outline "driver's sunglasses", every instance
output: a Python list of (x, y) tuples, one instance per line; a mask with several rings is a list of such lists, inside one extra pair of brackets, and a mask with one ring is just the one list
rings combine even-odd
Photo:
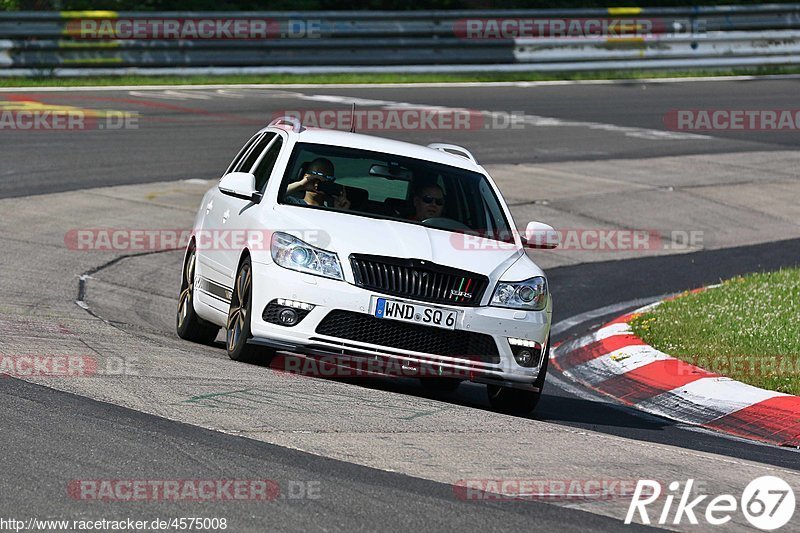
[(331, 181), (335, 181), (335, 176), (330, 175), (326, 175), (326, 174), (320, 171), (312, 170), (307, 171), (307, 175), (308, 174), (321, 177), (326, 180)]
[(445, 202), (445, 200), (443, 197), (441, 198), (434, 197), (427, 195), (421, 197), (422, 201), (427, 204), (435, 203), (438, 206), (443, 206)]

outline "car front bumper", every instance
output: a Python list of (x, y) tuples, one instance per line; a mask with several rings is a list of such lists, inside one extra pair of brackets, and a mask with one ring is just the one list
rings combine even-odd
[[(449, 306), (376, 293), (345, 282), (306, 274), (286, 269), (272, 263), (268, 264), (253, 262), (253, 291), (251, 323), (252, 342), (312, 357), (334, 356), (376, 361), (383, 360), (401, 366), (409, 377), (414, 375), (414, 369), (420, 369), (420, 376), (427, 376), (431, 370), (445, 376), (457, 376), (474, 381), (528, 389), (532, 389), (546, 354), (551, 315), (551, 303), (545, 311), (525, 311), (484, 306), (478, 307)], [(318, 333), (317, 329), (328, 314), (335, 310), (359, 313), (359, 317), (371, 317), (375, 297), (458, 311), (454, 332), (464, 334), (481, 334), (490, 336), (497, 348), (497, 357), (456, 356), (403, 349), (393, 345), (371, 343)], [(279, 299), (287, 299), (315, 306), (300, 322), (290, 327), (267, 322), (261, 316), (267, 304)], [(515, 360), (508, 338), (529, 340), (539, 344), (541, 353), (537, 366), (521, 367)], [(418, 325), (428, 333), (447, 335), (448, 330)], [(387, 319), (371, 318), (371, 320), (391, 321)]]

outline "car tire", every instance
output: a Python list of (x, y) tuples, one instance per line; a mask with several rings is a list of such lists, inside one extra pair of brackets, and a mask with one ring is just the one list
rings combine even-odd
[(452, 378), (432, 378), (420, 378), (421, 387), (428, 392), (439, 393), (452, 393), (456, 391), (463, 380)]
[(176, 318), (176, 330), (179, 337), (185, 340), (205, 344), (211, 344), (216, 338), (221, 328), (200, 318), (196, 313), (194, 307), (194, 285), (196, 257), (195, 246), (191, 246), (187, 252), (183, 267), (180, 293)]
[(244, 362), (268, 362), (274, 352), (270, 349), (253, 345), (247, 342), (251, 336), (252, 292), (252, 263), (249, 256), (245, 256), (238, 269), (231, 297), (230, 307), (226, 324), (226, 348), (228, 356), (233, 360)]
[(540, 399), (544, 385), (549, 362), (550, 341), (548, 337), (539, 374), (533, 384), (533, 386), (538, 388), (537, 392), (507, 387), (503, 387), (494, 385), (487, 385), (487, 391), (488, 399), (492, 409), (509, 414), (520, 415), (526, 415), (534, 411)]

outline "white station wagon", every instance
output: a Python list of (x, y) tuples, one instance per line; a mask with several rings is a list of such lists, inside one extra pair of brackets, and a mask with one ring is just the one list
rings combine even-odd
[(305, 358), (378, 361), (402, 367), (404, 374), (419, 377), (424, 386), (437, 390), (453, 390), (464, 380), (486, 384), (492, 407), (507, 412), (526, 413), (536, 408), (547, 370), (552, 303), (545, 274), (525, 253), (524, 247), (553, 248), (558, 237), (550, 226), (531, 221), (522, 237), (514, 228), (511, 213), (493, 180), (465, 148), (444, 144), (422, 146), (343, 131), (307, 129), (291, 117), (274, 120), (245, 144), (215, 187), (206, 192), (196, 218), (193, 237), (186, 250), (177, 318), (177, 332), (182, 339), (208, 343), (225, 327), (227, 353), (233, 360), (268, 361), (275, 352), (293, 352)]

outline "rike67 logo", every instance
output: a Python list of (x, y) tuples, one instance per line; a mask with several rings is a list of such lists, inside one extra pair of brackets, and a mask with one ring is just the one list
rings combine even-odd
[[(687, 522), (693, 525), (699, 525), (698, 514), (710, 525), (723, 525), (731, 521), (734, 513), (740, 510), (750, 524), (760, 530), (771, 531), (780, 528), (789, 523), (795, 511), (795, 495), (790, 485), (780, 478), (773, 476), (762, 476), (749, 483), (739, 499), (729, 494), (719, 495), (706, 502), (704, 513), (700, 513), (698, 507), (710, 496), (704, 493), (694, 497), (693, 491), (694, 479), (688, 479), (681, 490), (681, 483), (675, 480), (668, 485), (668, 491), (662, 495), (663, 491), (661, 484), (653, 480), (638, 480), (625, 520), (625, 524), (631, 524), (638, 512), (638, 517), (643, 524), (651, 524), (650, 511), (657, 511), (652, 522), (662, 525), (670, 524), (677, 525)], [(658, 501), (663, 504), (660, 509), (658, 504), (650, 506)], [(677, 498), (677, 504), (673, 506)]]

